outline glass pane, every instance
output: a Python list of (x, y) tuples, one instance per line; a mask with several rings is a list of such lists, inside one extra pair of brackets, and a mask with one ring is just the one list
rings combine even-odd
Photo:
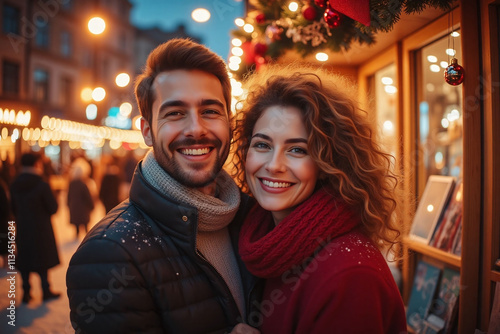
[(397, 96), (396, 67), (394, 63), (377, 71), (374, 76), (374, 80), (373, 84), (375, 97), (376, 125), (378, 139), (384, 151), (396, 157), (397, 142), (396, 138), (397, 131), (396, 114)]
[(461, 178), (462, 166), (462, 85), (452, 86), (444, 81), (444, 71), (454, 56), (460, 64), (461, 56), (461, 48), (460, 37), (449, 37), (448, 35), (419, 50), (419, 60), (418, 69), (420, 82), (417, 82), (418, 109), (417, 118), (418, 129), (417, 133), (418, 139), (418, 160), (417, 167), (419, 179), (418, 193), (422, 194), (424, 185), (430, 175), (449, 175)]

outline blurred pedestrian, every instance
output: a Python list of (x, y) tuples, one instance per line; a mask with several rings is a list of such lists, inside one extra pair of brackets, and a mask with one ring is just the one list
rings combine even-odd
[(113, 208), (120, 203), (120, 188), (122, 180), (120, 176), (120, 170), (118, 166), (113, 163), (109, 163), (106, 167), (105, 172), (102, 178), (99, 193), (99, 197), (104, 206), (107, 213)]
[(35, 153), (24, 153), (21, 158), (21, 172), (13, 182), (10, 189), (12, 210), (14, 214), (16, 223), (16, 238), (17, 250), (16, 265), (21, 274), (23, 291), (22, 302), (27, 303), (32, 299), (30, 292), (31, 288), (29, 278), (31, 272), (37, 272), (40, 277), (44, 301), (57, 298), (61, 295), (51, 291), (48, 279), (48, 269), (60, 264), (55, 238), (51, 221), (51, 216), (57, 212), (58, 204), (49, 184), (42, 179), (43, 166), (39, 155)]
[(76, 226), (76, 238), (78, 238), (81, 226), (84, 226), (85, 233), (88, 232), (88, 224), (90, 220), (90, 215), (94, 208), (94, 198), (92, 188), (89, 184), (94, 181), (90, 179), (90, 172), (91, 170), (90, 165), (84, 158), (77, 158), (73, 163), (70, 170), (70, 180), (67, 197), (67, 204), (69, 208), (70, 218), (70, 223)]

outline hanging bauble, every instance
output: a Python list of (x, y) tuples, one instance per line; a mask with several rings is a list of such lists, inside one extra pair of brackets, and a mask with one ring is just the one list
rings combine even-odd
[(324, 19), (330, 28), (336, 28), (340, 26), (341, 22), (341, 18), (340, 14), (336, 11), (329, 7), (325, 10), (324, 15)]
[(328, 5), (328, 1), (326, 0), (314, 0), (314, 2), (318, 7), (322, 8), (326, 8)]
[(257, 23), (257, 24), (261, 24), (265, 23), (266, 19), (266, 18), (264, 13), (259, 13), (255, 18), (255, 19)]
[(255, 60), (255, 54), (254, 47), (250, 41), (245, 41), (241, 46), (241, 47), (243, 51), (242, 59), (244, 63), (249, 64), (253, 64)]
[(283, 28), (279, 27), (274, 24), (268, 25), (265, 31), (265, 34), (269, 42), (273, 42), (277, 40), (281, 40), (281, 33), (283, 32)]
[(445, 81), (449, 84), (453, 86), (459, 85), (463, 82), (464, 78), (465, 71), (463, 67), (458, 64), (458, 60), (456, 58), (452, 58), (450, 62), (450, 65), (445, 69), (444, 74)]
[(302, 14), (305, 19), (309, 21), (312, 21), (316, 19), (317, 13), (316, 9), (312, 6), (304, 6), (302, 10)]
[(264, 56), (268, 49), (268, 45), (264, 43), (259, 42), (254, 45), (254, 51), (255, 55), (262, 56)]

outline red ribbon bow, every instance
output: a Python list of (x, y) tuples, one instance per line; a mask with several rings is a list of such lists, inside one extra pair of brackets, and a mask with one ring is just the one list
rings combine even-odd
[(369, 0), (330, 0), (329, 2), (332, 9), (337, 11), (361, 23), (366, 26), (370, 26), (370, 4)]

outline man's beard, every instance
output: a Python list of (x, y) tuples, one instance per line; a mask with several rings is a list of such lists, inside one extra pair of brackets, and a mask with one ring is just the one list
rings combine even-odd
[[(157, 145), (154, 134), (152, 137), (153, 147), (153, 152), (156, 160), (161, 167), (173, 178), (181, 184), (187, 187), (194, 188), (201, 188), (210, 184), (214, 181), (221, 170), (229, 154), (229, 144), (223, 147), (221, 141), (217, 139), (212, 140), (204, 139), (199, 140), (187, 139), (170, 143), (169, 150), (172, 154), (167, 153), (162, 145)], [(216, 152), (216, 159), (213, 165), (212, 170), (205, 174), (201, 179), (195, 177), (197, 171), (189, 172), (182, 168), (173, 156), (173, 153), (180, 147), (186, 147), (192, 145), (210, 145)], [(191, 169), (196, 170), (196, 166), (192, 166)]]

